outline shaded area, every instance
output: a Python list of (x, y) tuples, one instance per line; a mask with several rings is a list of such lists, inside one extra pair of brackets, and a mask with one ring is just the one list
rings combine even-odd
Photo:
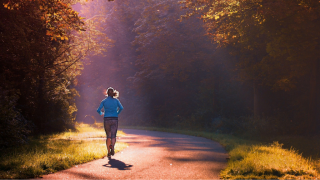
[(74, 172), (70, 171), (72, 172), (67, 172), (67, 174), (75, 176), (76, 178), (83, 179), (94, 179), (98, 178), (94, 176), (89, 173), (81, 172)]
[[(130, 144), (139, 144), (145, 148), (156, 147), (161, 148), (165, 148), (165, 150), (170, 152), (170, 153), (175, 156), (171, 157), (166, 157), (170, 160), (177, 161), (192, 161), (196, 162), (200, 161), (204, 161), (225, 162), (226, 160), (222, 158), (217, 158), (213, 156), (209, 157), (205, 154), (208, 153), (213, 152), (218, 155), (225, 156), (226, 151), (220, 145), (216, 145), (219, 144), (208, 139), (186, 135), (177, 134), (173, 133), (166, 133), (153, 131), (149, 131), (126, 129), (121, 129), (127, 133), (137, 135), (145, 135), (152, 136), (152, 138), (146, 140), (137, 138), (136, 136), (123, 137), (122, 140), (124, 140)], [(181, 157), (178, 153), (189, 152), (198, 152), (193, 156)]]
[(130, 168), (134, 165), (128, 165), (121, 161), (116, 159), (109, 158), (109, 160), (108, 164), (102, 165), (109, 168), (117, 168), (119, 170), (130, 170)]

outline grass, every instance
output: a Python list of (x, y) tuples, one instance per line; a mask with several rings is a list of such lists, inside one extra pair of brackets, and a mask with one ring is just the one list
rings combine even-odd
[[(103, 129), (85, 124), (76, 124), (77, 132), (70, 132), (72, 131), (56, 134), (37, 137), (32, 138), (29, 143), (22, 146), (3, 150), (0, 155), (0, 179), (9, 178), (34, 178), (46, 174), (69, 168), (73, 166), (104, 157), (107, 155), (107, 151), (104, 139), (89, 139), (94, 138), (105, 137)], [(115, 153), (129, 146), (125, 143), (117, 142), (115, 148)], [(118, 131), (118, 135), (122, 136), (125, 134), (121, 131)]]
[[(72, 131), (55, 134), (50, 137), (53, 139), (57, 139), (76, 140), (81, 140), (93, 138), (105, 138), (106, 136), (103, 126), (103, 123), (95, 123), (91, 125), (90, 124), (78, 123), (80, 124), (76, 124), (76, 131)], [(117, 133), (117, 137), (120, 137), (125, 136), (125, 133), (121, 132), (123, 131), (118, 131)]]
[[(266, 141), (250, 140), (237, 137), (231, 135), (196, 131), (183, 130), (149, 127), (128, 127), (123, 126), (122, 128), (138, 129), (160, 131), (177, 133), (203, 137), (219, 142), (229, 153), (228, 167), (220, 172), (220, 177), (224, 179), (312, 179), (319, 178), (318, 174), (320, 165), (319, 160), (317, 161), (311, 158), (304, 157), (296, 150), (292, 148), (284, 148), (282, 144), (277, 143), (279, 142), (267, 143)], [(286, 138), (286, 142), (293, 142), (292, 138)], [(304, 141), (304, 139), (295, 139), (298, 140)], [(284, 142), (284, 139), (279, 138)], [(310, 149), (307, 146), (306, 149)], [(307, 144), (300, 142), (305, 145)]]
[(308, 179), (317, 177), (317, 171), (315, 170), (315, 166), (314, 162), (310, 159), (304, 158), (293, 149), (283, 149), (281, 144), (275, 142), (270, 145), (241, 145), (235, 148), (229, 152), (230, 158), (228, 165), (226, 169), (222, 171), (220, 175), (224, 178), (241, 179), (256, 179), (260, 178), (265, 179), (276, 179), (281, 178), (285, 179), (292, 178), (296, 179), (299, 178), (306, 178)]

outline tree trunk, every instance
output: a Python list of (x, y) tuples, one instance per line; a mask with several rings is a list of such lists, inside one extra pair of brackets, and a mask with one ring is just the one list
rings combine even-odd
[(320, 84), (320, 76), (319, 72), (320, 66), (319, 59), (317, 59), (313, 61), (311, 65), (310, 84), (309, 104), (310, 120), (307, 122), (309, 123), (308, 126), (309, 127), (311, 131), (310, 133), (317, 133), (318, 129), (320, 129)]
[(259, 118), (260, 114), (260, 106), (259, 102), (260, 104), (259, 99), (260, 101), (259, 97), (260, 99), (259, 93), (259, 89), (257, 83), (254, 83), (254, 92), (253, 99), (254, 97), (253, 108), (254, 116), (255, 120), (257, 118)]
[(320, 58), (315, 61), (317, 61), (316, 78), (317, 76), (316, 91), (316, 103), (315, 112), (316, 128), (315, 132), (320, 134), (319, 132), (320, 128)]
[(45, 120), (44, 115), (45, 108), (43, 107), (45, 106), (44, 99), (44, 71), (39, 71), (39, 75), (38, 90), (37, 104), (38, 106), (36, 111), (37, 117), (35, 117), (36, 124), (37, 128), (37, 133), (41, 133), (44, 132), (44, 128), (43, 125)]
[(211, 89), (213, 89), (213, 93), (212, 106), (213, 111), (215, 111), (217, 106), (216, 101), (217, 92), (219, 92), (219, 81), (218, 83), (217, 78), (211, 78), (213, 79), (213, 83), (211, 84), (213, 84), (213, 88)]

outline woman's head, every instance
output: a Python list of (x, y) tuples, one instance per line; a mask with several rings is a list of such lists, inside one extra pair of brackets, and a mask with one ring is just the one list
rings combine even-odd
[(115, 98), (119, 97), (119, 92), (115, 90), (111, 87), (110, 86), (107, 90), (107, 95), (111, 97)]

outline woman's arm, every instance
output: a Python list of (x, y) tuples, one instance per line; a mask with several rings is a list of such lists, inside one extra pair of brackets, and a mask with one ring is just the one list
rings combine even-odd
[(97, 110), (97, 111), (99, 114), (100, 115), (104, 114), (102, 113), (101, 110), (103, 106), (103, 101), (102, 101), (98, 109)]
[(120, 102), (121, 101), (117, 100), (118, 108), (117, 114), (121, 114), (120, 113), (123, 109), (123, 107)]

